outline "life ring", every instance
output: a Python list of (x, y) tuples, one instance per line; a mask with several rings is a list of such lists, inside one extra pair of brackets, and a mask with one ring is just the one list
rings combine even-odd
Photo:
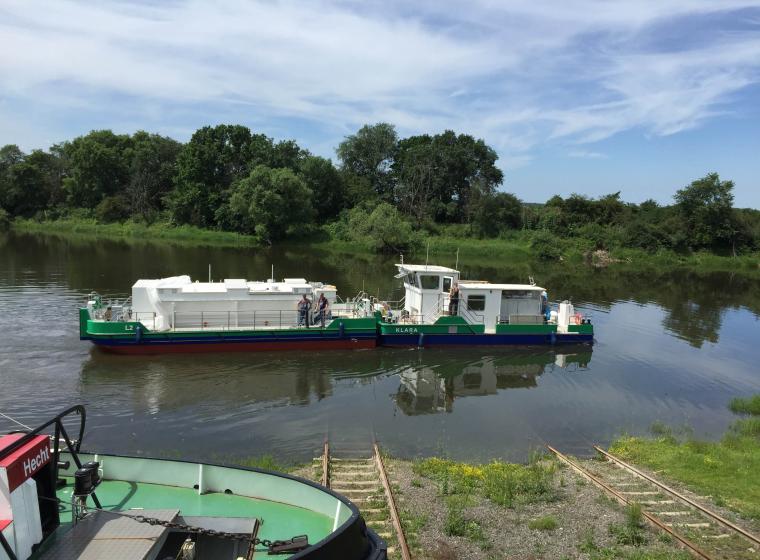
[(575, 321), (575, 324), (578, 325), (582, 324), (582, 314), (580, 313), (576, 313), (574, 317)]

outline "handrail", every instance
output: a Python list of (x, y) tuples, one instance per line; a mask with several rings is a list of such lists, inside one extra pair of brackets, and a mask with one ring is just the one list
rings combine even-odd
[[(53, 441), (53, 483), (58, 477), (60, 450), (60, 438), (63, 437), (69, 452), (78, 468), (82, 468), (82, 464), (78, 456), (80, 450), (85, 428), (86, 420), (86, 411), (83, 405), (76, 405), (65, 410), (50, 420), (39, 426), (33, 430), (25, 432), (23, 436), (0, 451), (0, 459), (6, 457), (29, 442), (44, 430), (52, 425), (56, 426)], [(80, 416), (79, 436), (74, 445), (70, 439), (62, 421), (63, 418), (70, 415), (75, 412)], [(94, 492), (92, 496), (97, 508), (102, 507)]]

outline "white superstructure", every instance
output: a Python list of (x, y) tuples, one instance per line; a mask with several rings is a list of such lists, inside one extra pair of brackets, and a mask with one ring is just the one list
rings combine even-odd
[(131, 320), (140, 321), (152, 330), (162, 331), (171, 329), (285, 327), (296, 326), (298, 319), (298, 303), (305, 294), (311, 302), (313, 311), (320, 295), (324, 294), (331, 307), (336, 303), (336, 286), (316, 282), (310, 282), (302, 278), (287, 278), (282, 281), (248, 281), (244, 279), (227, 279), (217, 282), (193, 282), (188, 275), (159, 279), (140, 279), (132, 286), (131, 308), (123, 310)]

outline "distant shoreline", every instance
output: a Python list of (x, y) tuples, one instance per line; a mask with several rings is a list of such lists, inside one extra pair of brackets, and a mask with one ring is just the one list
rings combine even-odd
[[(528, 236), (519, 234), (507, 239), (485, 239), (445, 236), (428, 236), (423, 241), (424, 245), (406, 253), (411, 258), (424, 258), (429, 247), (429, 256), (439, 257), (445, 255), (447, 262), (458, 252), (469, 261), (473, 259), (497, 266), (494, 260), (504, 260), (505, 264), (518, 262), (566, 266), (613, 267), (617, 269), (652, 267), (661, 269), (672, 268), (685, 268), (700, 271), (722, 271), (760, 274), (760, 253), (745, 254), (734, 257), (705, 252), (696, 252), (686, 255), (667, 250), (651, 253), (631, 248), (615, 248), (608, 251), (589, 252), (580, 247), (571, 247), (565, 250), (559, 263), (545, 263), (533, 256)], [(91, 219), (66, 219), (43, 221), (16, 219), (10, 228), (16, 232), (75, 237), (175, 244), (184, 246), (241, 247), (267, 247), (256, 236), (224, 231), (209, 230), (190, 226), (176, 226), (161, 221), (150, 225), (133, 222), (103, 224)], [(325, 233), (315, 238), (290, 240), (277, 245), (282, 246), (300, 245), (345, 253), (373, 255), (377, 253), (370, 248), (354, 243), (334, 239)]]

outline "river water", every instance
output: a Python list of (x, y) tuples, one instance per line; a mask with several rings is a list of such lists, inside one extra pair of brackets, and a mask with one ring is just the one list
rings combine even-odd
[[(270, 454), (282, 461), (304, 461), (318, 454), (325, 437), (342, 454), (367, 453), (373, 436), (393, 454), (405, 457), (443, 455), (462, 460), (522, 459), (545, 442), (577, 455), (587, 454), (592, 443), (606, 444), (617, 435), (646, 433), (654, 421), (691, 428), (697, 437), (719, 438), (734, 418), (725, 406), (732, 397), (760, 391), (760, 279), (734, 274), (580, 269), (470, 259), (463, 253), (458, 263), (463, 277), (524, 283), (530, 273), (554, 300), (571, 297), (577, 309), (592, 316), (597, 337), (594, 347), (429, 349), (385, 349), (315, 353), (272, 353), (147, 356), (114, 356), (101, 353), (78, 339), (77, 309), (91, 290), (112, 297), (127, 296), (135, 279), (187, 274), (205, 280), (210, 263), (214, 278), (267, 278), (274, 264), (276, 277), (300, 277), (334, 283), (344, 298), (363, 289), (372, 294), (400, 296), (393, 259), (289, 249), (204, 248), (9, 233), (0, 238), (0, 411), (33, 426), (67, 406), (83, 402), (89, 411), (85, 448), (106, 452), (216, 460)], [(3, 432), (15, 426), (0, 417)], [(454, 266), (454, 257), (435, 262)]]

